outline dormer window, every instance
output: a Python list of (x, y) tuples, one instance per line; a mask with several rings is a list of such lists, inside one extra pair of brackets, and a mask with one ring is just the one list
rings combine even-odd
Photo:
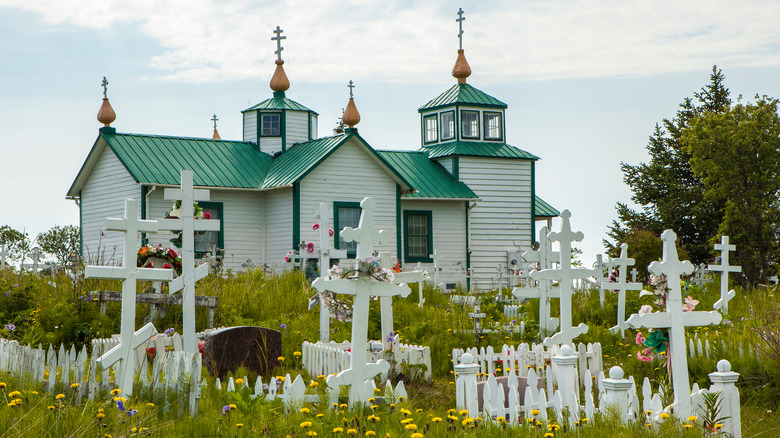
[(485, 111), (484, 114), (484, 134), (485, 140), (503, 140), (503, 133), (501, 116), (501, 112), (489, 112)]
[(479, 126), (479, 111), (465, 111), (461, 111), (461, 137), (468, 139), (480, 139)]
[(455, 130), (454, 111), (448, 111), (446, 112), (442, 112), (440, 116), (441, 118), (441, 141), (455, 139)]
[(265, 137), (281, 136), (281, 113), (261, 113), (260, 118), (261, 128), (260, 132), (260, 136)]
[(438, 118), (437, 114), (433, 114), (424, 117), (424, 129), (425, 143), (432, 143), (438, 141)]

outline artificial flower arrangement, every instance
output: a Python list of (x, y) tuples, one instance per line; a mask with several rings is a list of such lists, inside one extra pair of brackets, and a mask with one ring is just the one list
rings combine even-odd
[[(668, 362), (668, 329), (649, 329), (648, 335), (644, 336), (643, 332), (637, 331), (635, 339), (635, 343), (645, 348), (637, 352), (637, 359), (646, 362), (651, 362), (656, 355), (667, 355)], [(642, 305), (637, 314), (642, 315), (654, 312), (654, 307), (660, 312), (665, 311), (667, 294), (669, 290), (667, 278), (665, 275), (650, 275), (649, 285), (655, 287), (653, 292), (644, 291), (640, 293), (640, 296), (654, 295), (656, 298), (652, 305)], [(684, 300), (682, 306), (683, 312), (692, 312), (699, 302), (688, 295)], [(684, 290), (688, 290), (688, 284), (683, 285)]]
[[(393, 270), (384, 268), (380, 265), (379, 260), (373, 257), (363, 260), (358, 260), (357, 267), (352, 269), (342, 269), (338, 264), (331, 267), (327, 272), (329, 279), (357, 279), (362, 278), (382, 282), (389, 282), (392, 277), (392, 271), (400, 272), (400, 265), (396, 264), (392, 269)], [(319, 298), (328, 307), (330, 314), (338, 320), (348, 322), (352, 321), (352, 313), (351, 302), (337, 300), (331, 291), (326, 291), (319, 294)], [(314, 299), (316, 302), (317, 298), (315, 295)]]
[[(181, 209), (181, 201), (174, 201), (172, 208), (165, 214), (165, 219), (180, 219), (182, 214)], [(194, 219), (211, 219), (211, 214), (203, 211), (202, 207), (199, 206), (197, 202), (193, 202), (194, 214)], [(176, 236), (169, 241), (177, 247), (182, 248), (182, 231), (174, 232)], [(202, 234), (206, 231), (196, 231), (195, 234)]]
[(168, 248), (166, 248), (162, 245), (147, 245), (140, 248), (137, 253), (137, 267), (152, 267), (152, 258), (157, 258), (165, 260), (167, 262), (162, 267), (166, 269), (174, 269), (178, 275), (181, 275), (182, 269), (182, 260), (175, 250)]

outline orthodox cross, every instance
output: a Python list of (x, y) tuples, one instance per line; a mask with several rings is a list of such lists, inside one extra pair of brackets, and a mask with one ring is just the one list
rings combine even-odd
[[(559, 320), (550, 316), (550, 300), (553, 298), (560, 298), (559, 290), (553, 291), (552, 286), (552, 280), (540, 279), (537, 287), (518, 287), (513, 289), (512, 293), (517, 299), (539, 298), (539, 321), (540, 329), (544, 335), (551, 334), (558, 326)], [(553, 261), (559, 257), (559, 252), (552, 252), (552, 243), (548, 238), (548, 229), (544, 225), (539, 232), (539, 251), (527, 251), (522, 254), (522, 258), (527, 262), (537, 262), (540, 270), (551, 269)]]
[[(391, 297), (397, 295), (408, 296), (411, 290), (407, 285), (376, 281), (370, 276), (359, 276), (355, 278), (346, 278), (331, 280), (317, 278), (312, 285), (319, 292), (326, 290), (340, 294), (354, 295), (351, 345), (350, 368), (327, 378), (327, 386), (337, 392), (340, 386), (350, 385), (349, 396), (350, 404), (363, 403), (373, 395), (373, 387), (370, 383), (374, 376), (385, 373), (389, 370), (389, 363), (383, 360), (367, 364), (367, 339), (369, 303), (372, 297)], [(346, 242), (353, 241), (357, 242), (357, 263), (369, 261), (374, 244), (380, 242), (389, 233), (374, 230), (374, 215), (375, 201), (368, 196), (361, 201), (362, 210), (358, 228), (344, 227), (339, 236)]]
[(40, 259), (40, 248), (38, 247), (34, 247), (36, 248), (33, 248), (32, 252), (27, 254), (27, 258), (28, 257), (33, 261), (32, 265), (25, 265), (25, 267), (31, 267), (33, 271), (33, 273), (37, 273), (38, 271)]
[[(329, 203), (321, 201), (319, 213), (320, 225), (319, 233), (320, 247), (319, 251), (320, 265), (320, 277), (324, 280), (328, 280), (328, 270), (330, 266), (330, 257), (341, 259), (347, 257), (347, 251), (331, 249), (330, 246), (332, 239), (329, 232), (329, 220), (330, 214), (329, 207)], [(330, 316), (328, 307), (320, 294), (320, 341), (324, 343), (329, 342), (330, 324), (329, 326)]]
[(627, 257), (627, 243), (621, 244), (621, 253), (619, 258), (611, 260), (618, 265), (618, 275), (617, 282), (613, 283), (608, 280), (601, 282), (601, 287), (604, 288), (618, 291), (617, 325), (609, 329), (614, 333), (618, 331), (623, 338), (625, 329), (630, 327), (625, 321), (625, 311), (626, 291), (631, 290), (642, 290), (642, 283), (627, 283), (627, 267), (635, 265), (635, 259)]
[(531, 272), (532, 279), (559, 280), (560, 298), (560, 331), (551, 337), (546, 338), (543, 343), (548, 347), (555, 344), (573, 345), (573, 339), (582, 334), (587, 333), (589, 327), (582, 322), (576, 327), (572, 327), (572, 282), (576, 279), (584, 279), (595, 275), (594, 270), (583, 268), (572, 268), (571, 261), (571, 242), (580, 241), (585, 237), (582, 232), (572, 232), (570, 224), (571, 213), (565, 209), (560, 215), (563, 220), (560, 232), (550, 232), (547, 237), (552, 241), (558, 241), (560, 246), (559, 254), (560, 260), (560, 269), (549, 269), (538, 271)]
[(0, 269), (5, 269), (6, 265), (6, 258), (8, 255), (5, 245), (1, 245), (3, 246), (0, 246)]
[(435, 249), (434, 248), (433, 254), (430, 256), (433, 261), (433, 268), (434, 272), (433, 277), (433, 283), (434, 289), (438, 287), (439, 287), (438, 277), (439, 267), (439, 263), (440, 257), (437, 250)]
[(138, 232), (157, 233), (157, 221), (138, 220), (139, 201), (134, 199), (126, 199), (124, 218), (106, 218), (105, 223), (106, 230), (123, 232), (125, 236), (123, 251), (122, 267), (96, 266), (85, 266), (85, 278), (110, 279), (122, 279), (122, 305), (120, 339), (120, 343), (96, 360), (104, 370), (119, 362), (119, 369), (116, 375), (116, 382), (123, 395), (128, 397), (132, 394), (134, 374), (134, 351), (158, 332), (151, 322), (135, 332), (136, 294), (136, 280), (157, 281), (172, 281), (173, 271), (168, 269), (142, 268), (137, 267)]
[[(605, 300), (605, 294), (604, 289), (602, 285), (605, 281), (608, 281), (609, 276), (609, 272), (608, 265), (603, 262), (603, 258), (602, 254), (597, 254), (596, 259), (596, 262), (592, 265), (596, 273), (597, 284), (599, 289), (599, 294), (600, 304), (603, 308)], [(607, 274), (606, 278), (603, 276), (604, 272), (606, 268)]]
[(476, 298), (473, 310), (473, 312), (468, 313), (468, 316), (474, 320), (474, 331), (477, 344), (479, 342), (481, 335), (483, 329), (481, 324), (481, 320), (485, 318), (487, 314), (481, 312), (480, 299), (479, 297), (474, 297)]
[(675, 404), (674, 414), (684, 420), (693, 413), (687, 361), (685, 327), (719, 324), (722, 318), (718, 312), (713, 311), (705, 312), (701, 311), (683, 312), (680, 279), (680, 274), (690, 274), (694, 268), (690, 261), (680, 261), (677, 252), (675, 243), (677, 236), (672, 230), (668, 229), (662, 233), (661, 238), (663, 242), (663, 261), (651, 263), (648, 269), (654, 275), (666, 275), (669, 290), (667, 294), (665, 312), (659, 313), (633, 314), (626, 322), (636, 329), (643, 327), (653, 329), (668, 329), (669, 345), (668, 355), (671, 362), (671, 370)]
[[(392, 296), (380, 296), (381, 318), (381, 326), (383, 347), (388, 349), (389, 345), (388, 338), (394, 332), (393, 323), (393, 317)], [(419, 304), (421, 309), (423, 300), (422, 295), (422, 286), (424, 281), (429, 278), (428, 273), (421, 268), (421, 264), (419, 262), (417, 270), (397, 273), (391, 271), (390, 278), (390, 282), (394, 284), (403, 284), (418, 283), (421, 304)], [(393, 265), (391, 256), (389, 252), (380, 252), (379, 255), (381, 267), (389, 269)]]
[(355, 85), (354, 85), (352, 80), (350, 80), (348, 86), (350, 95), (350, 99), (354, 98), (353, 97), (353, 88), (355, 88)]
[(217, 130), (217, 121), (219, 120), (216, 115), (217, 114), (214, 114), (211, 120), (213, 121), (214, 129), (215, 130)]
[(286, 36), (282, 36), (280, 35), (284, 32), (283, 31), (278, 25), (274, 31), (272, 32), (276, 34), (276, 36), (271, 38), (271, 40), (276, 41), (277, 45), (277, 50), (273, 53), (277, 54), (278, 58), (276, 59), (281, 60), (281, 54), (284, 49), (281, 45), (281, 40), (288, 38)]
[(109, 83), (104, 75), (102, 82), (101, 83), (102, 88), (103, 86), (103, 90), (104, 98), (107, 98), (107, 86)]
[(729, 266), (729, 251), (736, 251), (736, 246), (729, 243), (729, 236), (722, 236), (720, 244), (714, 244), (715, 250), (721, 251), (721, 265), (709, 265), (707, 269), (714, 271), (721, 271), (720, 299), (714, 305), (714, 309), (722, 309), (723, 314), (727, 314), (728, 310), (728, 301), (735, 297), (735, 290), (728, 291), (728, 280), (729, 272), (741, 272), (741, 266)]
[(637, 276), (638, 272), (636, 268), (634, 268), (631, 270), (632, 282), (634, 282), (635, 284)]
[(220, 221), (200, 219), (196, 221), (194, 215), (194, 202), (210, 200), (210, 191), (202, 189), (194, 189), (193, 180), (193, 170), (181, 170), (181, 189), (164, 189), (164, 199), (171, 201), (181, 200), (181, 217), (176, 219), (159, 219), (159, 230), (181, 231), (182, 235), (181, 253), (182, 261), (182, 275), (170, 284), (169, 293), (182, 290), (183, 350), (189, 353), (198, 353), (195, 319), (195, 282), (207, 276), (209, 271), (208, 264), (203, 264), (196, 269), (194, 258), (194, 231), (220, 231)]
[(463, 17), (464, 11), (463, 11), (461, 7), (457, 13), (458, 17), (456, 20), (457, 23), (458, 21), (459, 29), (458, 37), (459, 41), (459, 49), (463, 50), (462, 49), (462, 36), (463, 34), (462, 23), (465, 19), (464, 15)]

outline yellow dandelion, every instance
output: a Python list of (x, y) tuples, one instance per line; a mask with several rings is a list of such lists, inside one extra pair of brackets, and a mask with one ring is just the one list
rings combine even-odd
[(98, 413), (97, 416), (98, 419), (102, 419), (105, 418), (105, 414), (103, 413)]
[(308, 428), (312, 426), (312, 423), (309, 421), (305, 421), (301, 423), (300, 423), (299, 427), (302, 428)]
[(235, 380), (235, 384), (238, 385), (240, 385), (244, 383), (244, 380), (241, 378), (239, 378)]
[(381, 389), (379, 388), (374, 388), (374, 392), (377, 394), (381, 393)]
[(319, 412), (316, 416), (316, 418), (320, 418), (324, 417), (324, 414), (320, 413)]
[(463, 426), (466, 426), (471, 424), (475, 421), (472, 418), (468, 417), (461, 421)]
[(441, 417), (435, 417), (430, 420), (434, 423), (438, 423), (443, 421)]
[(404, 428), (406, 430), (410, 430), (415, 431), (417, 430), (417, 426), (415, 424), (409, 423), (411, 424), (406, 424)]
[(307, 434), (309, 436), (316, 436), (318, 435), (316, 431), (308, 431)]
[(296, 351), (293, 353), (294, 357), (299, 358), (300, 358), (302, 354), (300, 351)]
[(459, 415), (464, 416), (469, 414), (469, 411), (464, 409), (462, 410), (458, 411)]
[(664, 420), (669, 418), (670, 417), (668, 413), (662, 412), (664, 413), (659, 414), (659, 418)]
[(133, 427), (132, 429), (131, 427), (131, 433), (135, 433), (139, 430), (138, 429), (137, 427)]
[(540, 413), (541, 412), (537, 409), (535, 409), (531, 411), (531, 415), (536, 416), (534, 415), (539, 415)]
[(113, 401), (122, 401), (123, 403), (127, 401), (128, 400), (124, 397), (120, 397), (122, 396), (118, 397), (114, 397)]
[(110, 395), (113, 396), (119, 395), (118, 394), (122, 391), (119, 389), (114, 389), (110, 391)]
[(692, 425), (690, 424), (685, 424), (681, 426), (685, 429), (689, 429), (692, 428)]
[(424, 435), (422, 433), (416, 432), (411, 435), (411, 438), (423, 438)]
[(150, 402), (146, 404), (146, 407), (150, 407), (151, 408), (155, 407), (155, 404)]
[(716, 423), (713, 427), (714, 429), (719, 430), (723, 428), (723, 425), (720, 423)]
[(276, 359), (280, 362), (284, 362), (285, 358), (282, 356), (280, 356)]
[(373, 397), (369, 398), (367, 400), (368, 403), (374, 403), (375, 400), (377, 400)]
[(652, 415), (653, 411), (651, 410), (646, 410), (645, 413), (647, 415)]
[(21, 395), (20, 391), (16, 390), (11, 392), (8, 394), (8, 397), (14, 398), (15, 397), (20, 397)]
[(237, 408), (237, 405), (233, 404), (229, 404), (229, 408), (232, 410)]
[(453, 415), (458, 412), (457, 411), (456, 409), (450, 409), (447, 411), (448, 415)]
[(349, 406), (346, 404), (340, 404), (339, 407), (339, 409), (345, 409)]
[(372, 430), (368, 430), (367, 432), (366, 430), (365, 436), (376, 436), (376, 432)]
[(412, 418), (408, 418), (401, 421), (401, 424), (408, 424), (414, 421), (414, 419)]
[(351, 428), (347, 430), (347, 434), (350, 435), (356, 435), (358, 430)]
[(244, 426), (244, 424), (242, 423), (237, 423), (236, 426), (238, 428), (240, 428)]
[(314, 388), (318, 387), (319, 383), (315, 381), (312, 381), (309, 385), (310, 388)]
[(0, 389), (5, 389), (7, 388), (7, 384), (4, 382), (0, 382)]
[(548, 432), (544, 434), (544, 438), (552, 438), (554, 437), (554, 433), (550, 432)]
[(418, 413), (423, 411), (423, 409), (419, 408), (414, 412)]
[(79, 388), (80, 384), (75, 382), (70, 385), (70, 387), (73, 389)]
[(310, 413), (310, 409), (305, 407), (304, 407), (300, 409), (300, 413), (305, 414), (306, 414)]
[(317, 378), (320, 379), (324, 379), (327, 377), (324, 375), (318, 375)]
[(374, 404), (372, 404), (371, 407), (372, 410), (376, 410), (378, 407), (378, 405)]
[(333, 433), (341, 433), (343, 432), (343, 428), (341, 427), (336, 427), (333, 429)]
[(689, 416), (687, 420), (691, 422), (693, 422), (697, 421), (697, 417), (694, 415), (690, 415), (692, 416)]
[(63, 394), (59, 394), (55, 396), (56, 401), (57, 400), (60, 400), (65, 398), (65, 395)]

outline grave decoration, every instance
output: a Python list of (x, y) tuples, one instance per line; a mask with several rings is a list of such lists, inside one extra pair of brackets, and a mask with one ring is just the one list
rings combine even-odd
[(627, 257), (627, 243), (621, 244), (621, 253), (619, 258), (612, 260), (618, 267), (615, 273), (616, 275), (615, 282), (602, 280), (601, 284), (602, 288), (618, 292), (617, 325), (609, 329), (614, 333), (619, 331), (622, 338), (624, 335), (625, 329), (629, 327), (625, 320), (625, 311), (626, 291), (633, 290), (642, 291), (642, 283), (627, 283), (626, 275), (628, 266), (633, 266), (636, 260)]
[(195, 201), (207, 201), (211, 198), (209, 191), (202, 189), (194, 189), (193, 180), (193, 170), (181, 170), (181, 189), (165, 189), (164, 196), (166, 200), (178, 200), (180, 208), (169, 212), (165, 219), (159, 220), (159, 229), (177, 232), (180, 239), (182, 274), (170, 284), (169, 293), (182, 291), (182, 317), (183, 321), (182, 334), (184, 342), (183, 348), (186, 353), (198, 353), (195, 318), (195, 282), (207, 276), (209, 272), (209, 266), (206, 262), (195, 268), (195, 232), (220, 231), (220, 220), (196, 220), (199, 210), (202, 219), (210, 219), (196, 205)]
[[(559, 320), (550, 316), (550, 300), (554, 298), (560, 298), (560, 293), (558, 288), (553, 288), (551, 280), (543, 279), (539, 279), (537, 287), (517, 287), (513, 289), (512, 295), (518, 299), (539, 298), (539, 324), (540, 330), (543, 335), (550, 335), (558, 326)], [(536, 251), (527, 251), (522, 254), (522, 258), (527, 262), (536, 263), (540, 270), (552, 269), (553, 264), (559, 257), (559, 252), (552, 252), (552, 244), (548, 237), (548, 230), (546, 226), (540, 229), (539, 234), (539, 249)]]
[(160, 268), (169, 269), (173, 269), (177, 275), (181, 275), (182, 269), (182, 260), (178, 253), (173, 248), (167, 248), (162, 245), (144, 245), (137, 251), (137, 267), (154, 267), (158, 263)]
[[(690, 261), (680, 261), (676, 249), (676, 234), (671, 230), (666, 230), (661, 236), (663, 243), (663, 261), (651, 263), (648, 269), (652, 275), (665, 278), (655, 280), (659, 298), (656, 304), (664, 308), (664, 312), (651, 312), (651, 306), (643, 306), (639, 313), (631, 315), (627, 322), (636, 329), (647, 328), (652, 330), (643, 343), (654, 351), (666, 354), (668, 371), (670, 372), (674, 394), (674, 414), (683, 419), (689, 418), (693, 411), (687, 363), (685, 328), (720, 323), (722, 316), (716, 311), (705, 312), (693, 310), (695, 304), (690, 297), (683, 302), (680, 283), (680, 274), (690, 274), (694, 269)], [(641, 335), (641, 331), (637, 336), (637, 342)]]
[(105, 230), (123, 232), (125, 236), (123, 250), (122, 265), (118, 267), (98, 266), (85, 266), (85, 278), (108, 279), (122, 279), (122, 306), (120, 340), (119, 344), (97, 359), (96, 363), (101, 366), (104, 370), (115, 364), (119, 363), (119, 369), (116, 374), (116, 383), (123, 395), (130, 396), (133, 390), (134, 370), (134, 351), (158, 332), (151, 322), (135, 332), (136, 280), (157, 281), (172, 281), (173, 271), (168, 269), (140, 268), (135, 264), (139, 232), (154, 233), (158, 230), (157, 221), (139, 220), (137, 216), (139, 200), (127, 199), (125, 203), (125, 218), (108, 218), (105, 222)]
[(721, 251), (720, 265), (709, 265), (708, 269), (712, 271), (721, 271), (720, 294), (720, 299), (714, 305), (715, 310), (720, 309), (724, 315), (728, 313), (728, 301), (735, 297), (735, 290), (728, 290), (728, 282), (729, 272), (741, 272), (741, 266), (731, 266), (729, 263), (729, 251), (736, 251), (736, 246), (729, 243), (729, 236), (722, 236), (720, 244), (714, 244), (715, 250)]
[(381, 267), (371, 256), (373, 245), (382, 241), (387, 232), (374, 230), (374, 213), (375, 201), (368, 197), (361, 201), (362, 210), (358, 228), (345, 227), (340, 234), (345, 241), (357, 242), (356, 267), (344, 273), (341, 278), (329, 279), (318, 278), (312, 285), (318, 291), (328, 290), (337, 294), (354, 295), (351, 345), (350, 368), (327, 378), (327, 385), (332, 390), (338, 392), (340, 386), (349, 386), (349, 400), (352, 405), (363, 403), (373, 395), (373, 377), (387, 372), (390, 366), (388, 362), (380, 360), (375, 363), (367, 363), (367, 338), (369, 305), (371, 297), (391, 297), (397, 295), (405, 297), (411, 293), (411, 289), (405, 284), (396, 285), (390, 282), (389, 270)]
[(589, 327), (582, 322), (576, 327), (572, 327), (572, 288), (573, 280), (587, 278), (596, 274), (593, 269), (572, 268), (571, 260), (572, 242), (581, 240), (585, 237), (582, 232), (572, 232), (570, 222), (571, 213), (565, 209), (560, 215), (562, 219), (561, 231), (548, 233), (549, 241), (557, 241), (560, 245), (559, 255), (560, 265), (558, 269), (548, 269), (531, 272), (531, 278), (537, 280), (558, 280), (560, 293), (560, 331), (551, 337), (545, 338), (544, 345), (548, 347), (555, 344), (573, 345), (573, 339), (582, 334), (587, 333)]

